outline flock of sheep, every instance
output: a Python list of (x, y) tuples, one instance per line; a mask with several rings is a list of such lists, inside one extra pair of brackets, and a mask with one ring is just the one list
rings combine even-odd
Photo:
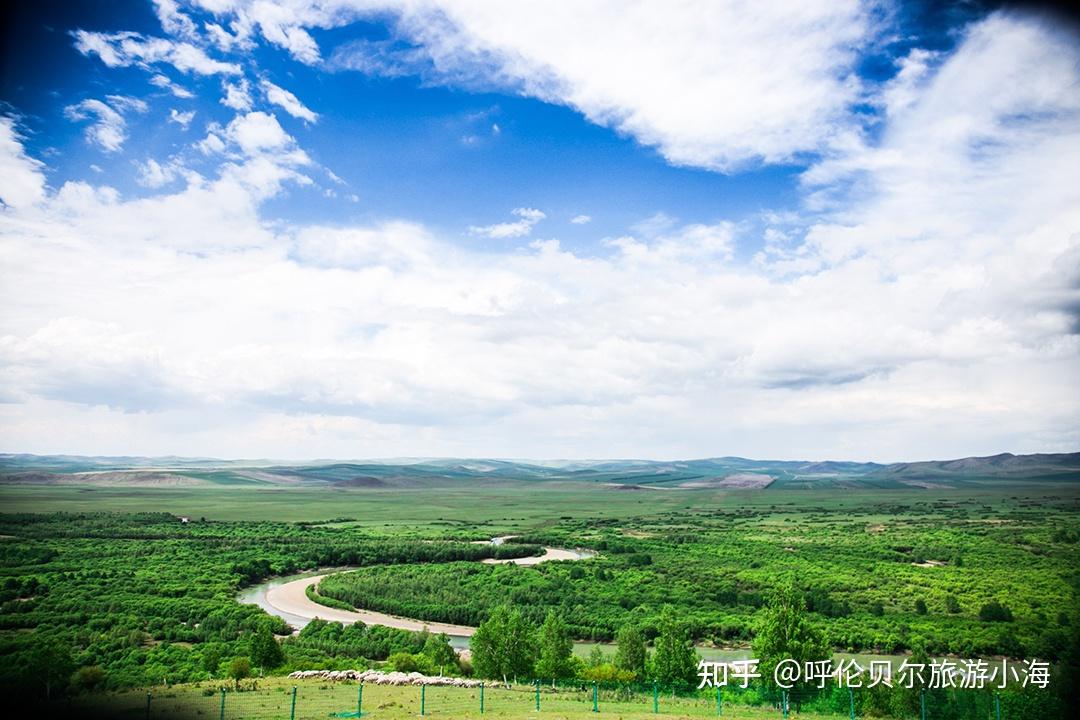
[(402, 672), (384, 672), (376, 670), (308, 670), (291, 672), (288, 677), (294, 679), (318, 679), (336, 681), (345, 681), (349, 680), (380, 685), (419, 685), (469, 687), (477, 687), (482, 684), (480, 680), (441, 676), (427, 676), (417, 672), (406, 673)]

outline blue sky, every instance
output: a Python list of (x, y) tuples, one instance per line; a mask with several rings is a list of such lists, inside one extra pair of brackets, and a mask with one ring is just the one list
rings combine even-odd
[(4, 153), (0, 437), (11, 451), (302, 457), (328, 456), (677, 457), (721, 455), (892, 460), (998, 452), (1073, 450), (1077, 444), (1076, 386), (1078, 53), (1075, 26), (1037, 6), (976, 3), (821, 2), (792, 9), (768, 4), (485, 3), (462, 0), (281, 2), (159, 0), (155, 2), (44, 2), (7, 10), (0, 91)]

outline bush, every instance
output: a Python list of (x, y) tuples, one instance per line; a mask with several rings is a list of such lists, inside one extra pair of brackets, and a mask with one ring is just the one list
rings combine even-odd
[(80, 668), (73, 673), (70, 682), (71, 685), (76, 692), (83, 691), (93, 691), (101, 688), (105, 684), (106, 676), (106, 672), (99, 666), (94, 665)]
[(984, 622), (1012, 622), (1014, 619), (1012, 612), (1009, 608), (995, 600), (983, 605), (980, 609), (979, 614), (979, 618)]

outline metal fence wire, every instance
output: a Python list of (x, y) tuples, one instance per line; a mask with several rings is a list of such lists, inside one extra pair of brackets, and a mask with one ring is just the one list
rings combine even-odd
[(53, 704), (57, 714), (72, 717), (153, 718), (215, 720), (306, 720), (357, 717), (386, 718), (534, 718), (653, 717), (758, 719), (817, 718), (824, 720), (888, 717), (904, 720), (1046, 720), (1065, 716), (1046, 690), (1043, 703), (1032, 692), (1020, 698), (990, 690), (847, 689), (843, 688), (772, 690), (761, 687), (692, 688), (649, 683), (624, 683), (535, 681), (531, 683), (486, 683), (477, 687), (434, 685), (388, 685), (326, 681), (300, 682), (290, 685), (223, 687), (196, 685), (137, 692), (103, 693), (77, 697)]

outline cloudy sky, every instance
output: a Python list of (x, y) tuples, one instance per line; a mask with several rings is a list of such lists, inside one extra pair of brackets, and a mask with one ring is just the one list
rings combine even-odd
[(799, 3), (407, 0), (166, 0), (108, 3), (39, 1), (4, 11), (0, 118), (0, 451), (292, 458), (434, 456), (690, 458), (734, 454), (763, 458), (899, 460), (1080, 449), (1080, 40), (1070, 22), (1030, 6), (807, 0)]

